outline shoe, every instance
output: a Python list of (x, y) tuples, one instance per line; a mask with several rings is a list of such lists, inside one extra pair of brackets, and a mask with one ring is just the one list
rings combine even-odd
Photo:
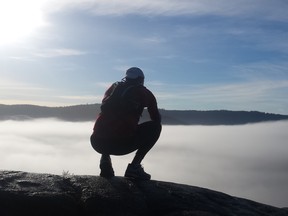
[(110, 162), (103, 162), (101, 163), (100, 164), (100, 170), (101, 168), (100, 176), (106, 178), (111, 178), (115, 176), (114, 173), (113, 166), (112, 168), (112, 163)]
[(141, 164), (128, 164), (128, 167), (127, 168), (124, 176), (128, 178), (132, 178), (142, 180), (149, 180), (151, 179), (151, 175), (145, 172), (143, 166), (142, 168)]

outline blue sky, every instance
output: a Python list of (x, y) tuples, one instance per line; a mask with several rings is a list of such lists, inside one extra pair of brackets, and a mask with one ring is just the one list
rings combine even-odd
[(53, 106), (100, 103), (104, 91), (111, 83), (122, 79), (126, 69), (132, 66), (139, 66), (146, 75), (145, 85), (155, 93), (160, 108), (170, 109), (215, 110), (221, 109), (250, 111), (254, 110), (272, 113), (288, 114), (288, 60), (288, 2), (284, 0), (237, 0), (233, 1), (227, 0), (117, 0), (111, 1), (99, 0), (18, 0), (0, 1), (0, 104), (31, 104)]

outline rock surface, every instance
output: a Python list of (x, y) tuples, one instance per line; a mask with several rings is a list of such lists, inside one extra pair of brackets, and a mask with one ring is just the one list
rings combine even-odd
[(122, 177), (115, 177), (111, 179), (107, 179), (97, 176), (77, 176), (66, 174), (62, 175), (40, 174), (15, 171), (0, 171), (0, 216), (38, 215), (45, 216), (65, 215), (74, 216), (105, 216), (115, 215), (122, 216), (150, 215), (165, 216), (229, 216), (288, 216), (288, 209), (270, 206), (207, 189), (191, 186), (160, 181), (136, 181)]

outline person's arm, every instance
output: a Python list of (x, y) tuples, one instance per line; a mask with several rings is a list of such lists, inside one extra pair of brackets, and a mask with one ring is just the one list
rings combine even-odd
[(161, 121), (161, 115), (160, 115), (156, 99), (152, 92), (147, 89), (148, 102), (147, 107), (148, 112), (152, 121), (155, 121), (160, 123)]
[(115, 88), (116, 84), (117, 83), (113, 83), (106, 91), (102, 100), (102, 103), (105, 102), (106, 99), (111, 95)]

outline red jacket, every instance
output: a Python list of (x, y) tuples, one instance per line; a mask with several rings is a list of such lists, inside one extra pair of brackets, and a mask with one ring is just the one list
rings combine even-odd
[[(127, 91), (127, 97), (132, 98), (133, 102), (137, 104), (137, 110), (125, 113), (125, 114), (117, 112), (118, 108), (113, 111), (107, 111), (102, 109), (102, 110), (98, 116), (94, 126), (94, 134), (101, 137), (110, 136), (126, 136), (133, 135), (136, 129), (144, 108), (147, 108), (151, 120), (161, 122), (161, 117), (158, 108), (156, 99), (152, 92), (142, 85), (138, 85), (133, 87), (130, 91)], [(116, 83), (114, 83), (108, 89), (105, 93), (102, 103), (102, 105), (109, 96), (110, 96), (114, 89)], [(123, 84), (128, 86), (127, 87), (131, 86), (128, 82)]]

